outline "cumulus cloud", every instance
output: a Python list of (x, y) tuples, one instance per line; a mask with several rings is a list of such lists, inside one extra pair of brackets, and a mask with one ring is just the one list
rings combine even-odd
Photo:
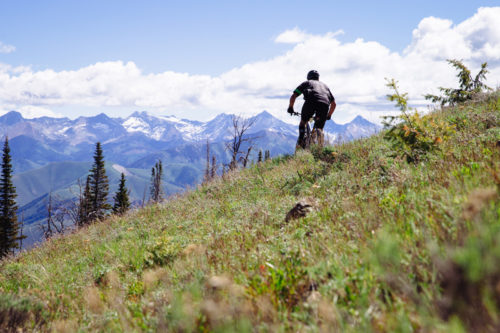
[(275, 42), (280, 43), (292, 44), (296, 44), (304, 41), (308, 39), (313, 36), (311, 36), (304, 32), (297, 27), (293, 28), (295, 29), (287, 30), (285, 31), (276, 37)]
[[(294, 29), (287, 30), (278, 35), (275, 39), (275, 43), (293, 44), (297, 44), (318, 36), (306, 33), (297, 27), (293, 28)], [(341, 30), (334, 32), (328, 32), (324, 37), (332, 38), (336, 36), (341, 35), (345, 32)]]
[(24, 116), (22, 117), (29, 119), (38, 118), (44, 116), (46, 116), (56, 118), (60, 118), (64, 117), (64, 116), (51, 110), (51, 109), (43, 107), (28, 105), (20, 107), (20, 108), (16, 110), (19, 112)]
[(340, 42), (336, 36), (342, 32), (335, 32), (318, 35), (310, 34), (297, 28), (285, 31), (275, 38), (275, 42), (290, 44), (290, 49), (285, 53), (264, 61), (249, 63), (215, 77), (172, 72), (145, 74), (135, 63), (118, 61), (97, 63), (77, 70), (56, 72), (52, 70), (35, 71), (28, 67), (12, 67), (0, 64), (0, 109), (11, 107), (36, 107), (40, 111), (55, 108), (78, 106), (94, 107), (98, 113), (116, 107), (132, 111), (137, 109), (192, 118), (207, 119), (221, 112), (237, 113), (250, 115), (266, 110), (285, 120), (288, 97), (310, 69), (317, 69), (321, 75), (321, 79), (331, 87), (339, 105), (334, 117), (337, 122), (345, 122), (359, 114), (376, 121), (380, 116), (394, 111), (393, 107), (384, 99), (388, 91), (385, 85), (385, 77), (399, 79), (403, 91), (408, 91), (414, 103), (426, 103), (421, 96), (428, 92), (435, 93), (438, 86), (456, 86), (455, 71), (444, 61), (449, 58), (461, 59), (475, 71), (486, 60), (490, 65), (489, 84), (495, 87), (499, 85), (500, 69), (500, 13), (500, 7), (489, 8), (481, 8), (470, 18), (457, 24), (445, 19), (432, 17), (424, 18), (413, 31), (411, 44), (402, 52), (394, 52), (378, 42), (364, 40), (360, 38), (350, 42)]
[(14, 52), (16, 48), (15, 47), (11, 45), (5, 44), (0, 41), (0, 53), (10, 53)]

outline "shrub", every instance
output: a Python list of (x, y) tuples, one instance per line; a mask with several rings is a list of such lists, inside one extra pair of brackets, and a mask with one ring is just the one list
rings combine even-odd
[(408, 106), (408, 94), (399, 92), (396, 81), (393, 78), (386, 83), (389, 88), (393, 89), (394, 93), (386, 97), (391, 101), (396, 101), (396, 106), (402, 111), (401, 115), (384, 117), (384, 125), (387, 130), (383, 138), (390, 142), (394, 152), (393, 156), (399, 155), (405, 158), (408, 163), (417, 163), (429, 152), (436, 150), (441, 142), (454, 132), (454, 126), (441, 121), (434, 120), (426, 116), (422, 116), (414, 109)]
[(448, 62), (460, 72), (457, 75), (459, 82), (459, 88), (447, 88), (439, 87), (439, 89), (445, 96), (438, 96), (430, 94), (425, 95), (425, 98), (435, 103), (440, 102), (442, 106), (447, 104), (452, 106), (466, 101), (472, 99), (474, 95), (478, 94), (484, 90), (488, 90), (492, 89), (482, 82), (486, 79), (487, 69), (487, 62), (483, 63), (480, 70), (473, 80), (471, 72), (461, 61), (453, 59), (447, 59)]
[(313, 146), (311, 149), (311, 153), (316, 160), (320, 160), (329, 163), (347, 163), (351, 160), (351, 156), (345, 152), (339, 153), (338, 148), (331, 146), (322, 147), (318, 146)]

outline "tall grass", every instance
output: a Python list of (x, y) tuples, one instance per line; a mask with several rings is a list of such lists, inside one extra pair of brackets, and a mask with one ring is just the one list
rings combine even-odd
[[(426, 117), (429, 124), (446, 123), (454, 128), (424, 160), (412, 164), (394, 154), (382, 135), (259, 163), (246, 170), (231, 173), (161, 204), (150, 206), (121, 217), (113, 217), (67, 236), (52, 239), (38, 248), (3, 261), (0, 266), (0, 328), (13, 308), (24, 313), (15, 324), (8, 324), (14, 329), (69, 331), (275, 331), (429, 331), (472, 330), (493, 331), (499, 328), (500, 284), (500, 209), (498, 197), (500, 182), (500, 94), (493, 93), (473, 102), (439, 110)], [(314, 209), (306, 217), (285, 222), (285, 215), (300, 199), (309, 202)]]

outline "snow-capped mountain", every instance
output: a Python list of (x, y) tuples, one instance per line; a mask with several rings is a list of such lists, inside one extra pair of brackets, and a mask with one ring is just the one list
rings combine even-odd
[[(188, 154), (196, 155), (200, 151), (189, 147), (205, 145), (207, 140), (212, 144), (223, 143), (231, 139), (233, 128), (233, 114), (220, 114), (208, 122), (179, 119), (173, 116), (154, 116), (144, 111), (136, 112), (125, 118), (112, 118), (103, 113), (90, 117), (80, 117), (76, 119), (44, 117), (26, 120), (19, 112), (12, 111), (0, 117), (0, 137), (8, 136), (11, 144), (17, 148), (13, 152), (13, 159), (16, 172), (24, 171), (42, 166), (50, 162), (65, 160), (74, 161), (90, 161), (94, 144), (98, 141), (102, 143), (108, 160), (127, 166), (136, 164), (138, 160), (151, 160), (151, 156), (164, 154), (171, 149), (169, 156)], [(298, 132), (297, 125), (286, 123), (274, 117), (269, 113), (264, 111), (248, 120), (253, 124), (246, 133), (257, 138), (259, 148), (264, 150), (272, 148), (271, 154), (292, 152)], [(329, 141), (342, 140), (350, 140), (375, 133), (379, 128), (358, 115), (352, 122), (342, 125), (329, 121), (324, 128)]]

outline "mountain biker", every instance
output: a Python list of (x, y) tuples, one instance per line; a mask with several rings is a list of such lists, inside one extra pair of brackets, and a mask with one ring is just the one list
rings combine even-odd
[(299, 126), (299, 133), (298, 144), (303, 148), (305, 148), (304, 136), (305, 134), (307, 122), (315, 115), (314, 129), (319, 130), (319, 137), (322, 137), (322, 131), (325, 124), (326, 120), (330, 120), (333, 113), (336, 107), (335, 99), (327, 85), (319, 81), (319, 73), (315, 70), (310, 70), (307, 75), (307, 80), (300, 84), (294, 91), (290, 98), (289, 106), (287, 112), (291, 114), (295, 114), (294, 109), (294, 104), (297, 97), (303, 94), (305, 101), (301, 113), (301, 120)]

